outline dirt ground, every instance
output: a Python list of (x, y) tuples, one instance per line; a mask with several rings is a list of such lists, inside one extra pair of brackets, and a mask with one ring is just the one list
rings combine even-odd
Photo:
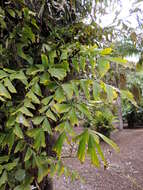
[(56, 179), (54, 183), (54, 190), (143, 190), (143, 129), (138, 129), (132, 130), (128, 129), (124, 129), (124, 130), (120, 132), (118, 131), (114, 132), (111, 137), (118, 145), (120, 148), (120, 153), (116, 153), (105, 144), (103, 146), (104, 152), (109, 164), (108, 168), (105, 171), (103, 167), (99, 169), (92, 166), (88, 158), (85, 163), (81, 164), (76, 158), (67, 158), (64, 160), (65, 164), (71, 168), (77, 170), (81, 176), (86, 180), (82, 182), (78, 180), (72, 182), (64, 177), (64, 176), (59, 179)]

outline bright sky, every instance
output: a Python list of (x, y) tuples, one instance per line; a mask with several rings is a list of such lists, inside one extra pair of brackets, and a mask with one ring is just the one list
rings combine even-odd
[[(137, 4), (134, 4), (135, 0), (120, 0), (121, 3), (119, 5), (119, 3), (115, 5), (115, 4), (111, 6), (107, 9), (107, 13), (109, 13), (105, 15), (100, 17), (100, 20), (98, 21), (102, 27), (105, 27), (116, 24), (117, 23), (113, 23), (113, 19), (115, 18), (115, 12), (118, 11), (119, 11), (118, 20), (121, 19), (126, 25), (131, 27), (135, 29), (138, 26), (137, 15), (136, 13), (130, 13), (130, 9), (140, 8), (142, 11), (143, 13), (143, 1)], [(126, 58), (130, 61), (137, 62), (139, 58), (139, 57), (134, 55)], [(141, 15), (140, 13), (139, 17), (142, 18), (143, 18), (143, 14)], [(142, 26), (143, 24), (143, 19), (142, 21)]]
[(135, 0), (121, 0), (121, 1), (120, 5), (119, 3), (115, 5), (115, 4), (111, 6), (107, 9), (107, 14), (101, 17), (100, 18), (102, 22), (100, 24), (104, 27), (108, 26), (108, 25), (112, 24), (113, 20), (115, 17), (115, 12), (118, 11), (120, 12), (118, 16), (118, 20), (120, 19), (124, 20), (124, 22), (128, 25), (129, 25), (134, 28), (136, 28), (138, 26), (137, 17), (135, 13), (130, 14), (130, 10), (131, 8), (135, 8), (137, 7), (141, 9), (143, 12), (143, 1), (137, 4), (134, 4)]

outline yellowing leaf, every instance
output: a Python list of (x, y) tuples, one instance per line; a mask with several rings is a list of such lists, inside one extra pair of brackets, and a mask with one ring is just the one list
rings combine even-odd
[(58, 104), (54, 104), (53, 106), (56, 110), (58, 113), (63, 113), (68, 112), (71, 106), (67, 104), (62, 104), (56, 103)]
[(102, 50), (101, 50), (100, 54), (101, 52), (101, 55), (106, 55), (111, 54), (112, 50), (112, 48), (106, 48)]

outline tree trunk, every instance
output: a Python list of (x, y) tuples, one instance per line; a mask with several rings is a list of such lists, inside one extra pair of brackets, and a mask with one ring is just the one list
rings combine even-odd
[(119, 130), (123, 130), (123, 122), (122, 111), (121, 98), (120, 93), (117, 99), (118, 112), (119, 124), (118, 130), (119, 128)]

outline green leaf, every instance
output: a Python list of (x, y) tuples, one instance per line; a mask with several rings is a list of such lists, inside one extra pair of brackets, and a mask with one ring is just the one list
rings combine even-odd
[(106, 90), (108, 101), (111, 102), (116, 98), (117, 98), (118, 94), (117, 93), (113, 87), (109, 85), (106, 85)]
[(91, 83), (87, 80), (80, 80), (80, 83), (85, 95), (88, 100), (90, 99), (89, 87), (89, 83)]
[(66, 70), (61, 68), (52, 68), (48, 69), (48, 70), (52, 77), (58, 78), (59, 80), (63, 80), (66, 76)]
[(96, 132), (98, 136), (99, 136), (108, 144), (114, 149), (118, 152), (119, 152), (119, 147), (110, 139), (100, 133)]
[(52, 134), (52, 130), (49, 122), (47, 118), (45, 118), (43, 123), (42, 126), (43, 131), (48, 132), (51, 136)]
[(22, 114), (18, 114), (17, 118), (16, 116), (16, 121), (17, 123), (22, 124), (27, 127), (30, 127), (30, 125), (28, 121), (26, 119)]
[(68, 112), (71, 106), (67, 104), (62, 104), (56, 103), (58, 104), (54, 104), (53, 106), (56, 110), (58, 113), (63, 113)]
[(110, 68), (110, 64), (108, 60), (103, 59), (99, 59), (98, 62), (98, 68), (100, 76), (102, 77), (107, 73)]
[(102, 50), (101, 50), (100, 54), (102, 55), (106, 55), (111, 54), (112, 50), (112, 48), (106, 48)]
[(89, 137), (88, 130), (86, 130), (81, 134), (80, 135), (80, 139), (78, 149), (77, 155), (80, 161), (83, 162), (84, 162), (85, 158), (86, 148), (86, 146), (88, 142)]
[(76, 114), (76, 110), (73, 108), (72, 108), (69, 113), (69, 115), (68, 113), (69, 119), (72, 125), (74, 126), (75, 124), (78, 125), (78, 119)]
[(24, 138), (23, 133), (21, 129), (18, 124), (16, 126), (15, 124), (14, 132), (16, 136), (22, 139)]
[(27, 116), (33, 117), (33, 115), (27, 108), (23, 106), (24, 107), (21, 107), (18, 111), (26, 115)]
[(14, 10), (12, 9), (7, 9), (8, 12), (14, 19), (16, 15), (15, 14)]
[(15, 179), (19, 181), (20, 182), (21, 182), (25, 179), (26, 175), (26, 173), (24, 169), (20, 169), (16, 171), (15, 175)]
[(45, 54), (41, 54), (42, 64), (47, 67), (48, 65), (48, 58)]
[(64, 142), (65, 141), (67, 137), (66, 138), (66, 133), (64, 132), (62, 132), (58, 138), (54, 146), (54, 150), (57, 152), (57, 156), (60, 157), (62, 149)]
[(25, 147), (23, 141), (21, 140), (19, 140), (15, 148), (14, 153), (21, 152), (22, 152)]
[(8, 76), (8, 74), (2, 70), (0, 70), (0, 79), (2, 79)]
[(79, 98), (79, 94), (78, 85), (79, 83), (77, 81), (73, 81), (71, 82), (73, 90), (77, 98), (78, 96)]
[(29, 99), (25, 99), (24, 102), (24, 107), (30, 108), (34, 110), (35, 110), (35, 106), (33, 105)]
[(32, 149), (28, 147), (24, 160), (25, 162), (29, 160), (31, 157), (33, 153)]
[(66, 94), (68, 99), (71, 99), (73, 95), (73, 88), (72, 84), (63, 84), (62, 86), (64, 91)]
[(45, 98), (41, 101), (42, 104), (47, 105), (48, 105), (51, 100), (53, 97), (54, 96), (50, 96)]
[(129, 101), (135, 106), (137, 107), (137, 104), (132, 93), (130, 91), (126, 90), (121, 90), (120, 93), (121, 91), (121, 95), (123, 99), (127, 99)]
[(7, 90), (1, 82), (0, 84), (0, 96), (2, 96), (6, 98), (11, 99), (11, 96)]
[(4, 162), (8, 162), (9, 158), (10, 157), (6, 155), (4, 156), (0, 156), (0, 164)]
[(53, 113), (49, 110), (46, 112), (46, 116), (54, 121), (58, 121), (57, 120)]
[(95, 101), (96, 101), (100, 100), (100, 96), (101, 88), (99, 84), (97, 83), (99, 82), (94, 81), (93, 84), (93, 96)]
[(17, 92), (15, 88), (11, 82), (8, 78), (5, 78), (4, 80), (4, 84), (8, 89), (11, 93), (16, 93)]
[(86, 105), (84, 104), (78, 104), (76, 105), (79, 111), (84, 114), (87, 118), (91, 119), (91, 115)]
[(80, 59), (80, 65), (82, 70), (85, 71), (86, 61), (86, 57), (81, 56)]
[(20, 72), (16, 72), (10, 75), (10, 79), (11, 81), (15, 79), (20, 80), (23, 84), (28, 85), (27, 78), (24, 73), (23, 71), (18, 71)]
[(14, 170), (12, 169), (15, 168), (17, 165), (17, 161), (16, 160), (12, 161), (14, 162), (8, 163), (2, 166), (8, 171)]
[(60, 103), (66, 100), (66, 97), (65, 97), (63, 89), (60, 87), (56, 90), (54, 98), (58, 103)]
[(46, 146), (45, 141), (45, 134), (43, 130), (41, 128), (37, 133), (35, 137), (34, 148), (37, 150), (39, 150), (40, 147), (45, 147)]
[(44, 165), (39, 165), (38, 168), (38, 183), (40, 183), (43, 179), (44, 177), (48, 175), (49, 171), (49, 169), (48, 165), (44, 166), (46, 165), (42, 166)]
[(32, 88), (33, 92), (37, 95), (41, 97), (42, 97), (42, 94), (41, 89), (38, 83), (36, 83)]
[(5, 170), (0, 178), (0, 187), (7, 182), (7, 172)]
[(66, 132), (70, 135), (74, 135), (73, 127), (70, 125), (68, 121), (65, 121), (61, 123), (57, 126), (56, 125), (56, 129), (54, 130), (61, 132), (59, 133)]
[(45, 116), (37, 116), (38, 117), (34, 117), (32, 120), (32, 121), (34, 124), (35, 125), (40, 125), (45, 118)]
[(88, 143), (88, 154), (90, 154), (92, 163), (98, 167), (100, 166), (100, 163), (98, 158), (97, 155), (95, 148), (95, 142), (94, 138), (90, 133)]
[(31, 99), (33, 103), (40, 104), (40, 101), (36, 95), (31, 91), (30, 91), (25, 95), (30, 99)]

